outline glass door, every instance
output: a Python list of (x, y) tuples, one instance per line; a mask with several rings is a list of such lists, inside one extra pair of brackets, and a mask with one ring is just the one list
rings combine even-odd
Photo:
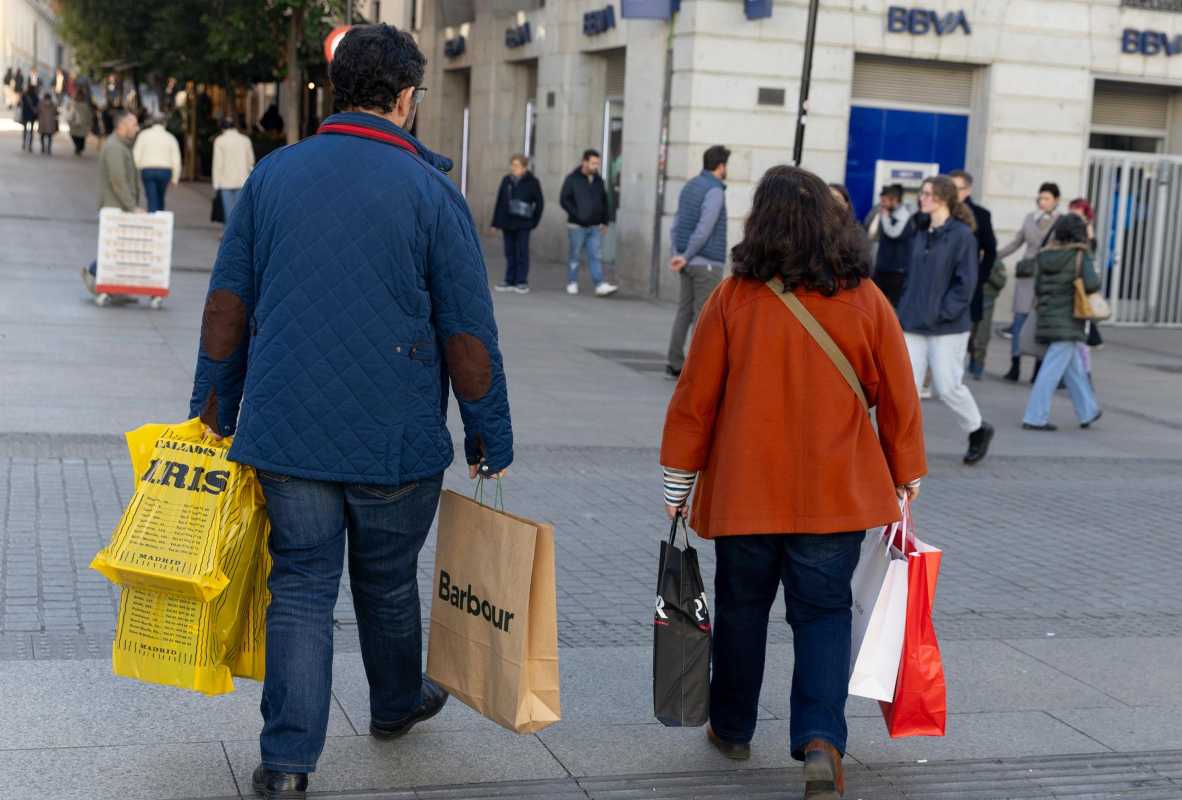
[(603, 113), (602, 172), (607, 191), (610, 211), (608, 232), (603, 245), (603, 259), (606, 263), (613, 264), (617, 261), (618, 245), (617, 221), (620, 210), (623, 206), (620, 192), (623, 161), (623, 143), (624, 101), (622, 97), (610, 97), (605, 101)]

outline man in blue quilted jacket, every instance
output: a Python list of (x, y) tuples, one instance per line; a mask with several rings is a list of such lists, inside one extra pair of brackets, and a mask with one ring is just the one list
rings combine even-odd
[(262, 702), (261, 764), (254, 774), (254, 789), (267, 798), (303, 798), (324, 745), (331, 698), (333, 615), (346, 547), (362, 653), (371, 696), (370, 734), (382, 740), (397, 737), (440, 711), (448, 694), (421, 675), (421, 626), (416, 562), (436, 511), (444, 472), (454, 457), (446, 420), (449, 383), (458, 400), (471, 476), (500, 476), (513, 458), (510, 416), (496, 324), (476, 229), (464, 199), (445, 175), (452, 162), (428, 150), (407, 132), (422, 94), (425, 59), (409, 35), (385, 25), (356, 26), (340, 43), (330, 70), (338, 113), (326, 119), (315, 136), (269, 155), (251, 173), (225, 230), (205, 304), (191, 413), (200, 416), (215, 436), (235, 435), (230, 458), (257, 468), (272, 524), (265, 684)]

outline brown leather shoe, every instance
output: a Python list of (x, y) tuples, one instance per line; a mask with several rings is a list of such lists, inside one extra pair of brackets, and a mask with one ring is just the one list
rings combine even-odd
[(739, 761), (745, 761), (750, 759), (751, 753), (750, 744), (746, 743), (730, 742), (722, 739), (715, 733), (709, 724), (706, 731), (708, 739), (720, 753), (729, 759)]
[(809, 742), (805, 747), (805, 789), (804, 800), (841, 800), (845, 788), (841, 754), (827, 741), (817, 739)]

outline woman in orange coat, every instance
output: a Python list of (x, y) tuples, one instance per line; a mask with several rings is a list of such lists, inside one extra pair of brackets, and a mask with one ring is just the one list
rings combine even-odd
[[(733, 249), (734, 273), (717, 288), (701, 314), (687, 363), (667, 411), (661, 452), (668, 515), (681, 514), (696, 479), (690, 523), (701, 537), (715, 540), (716, 557), (714, 651), (709, 738), (728, 758), (748, 759), (763, 675), (769, 612), (781, 582), (785, 589), (788, 622), (793, 628), (795, 660), (791, 697), (790, 752), (805, 763), (806, 799), (840, 798), (847, 729), (844, 715), (851, 655), (851, 580), (865, 531), (900, 519), (898, 497), (915, 496), (926, 469), (921, 410), (903, 334), (892, 307), (873, 282), (857, 225), (836, 203), (825, 183), (807, 171), (782, 165), (769, 170), (757, 188), (742, 242)], [(782, 292), (792, 292), (840, 348), (877, 422), (877, 429), (854, 387), (786, 305)]]

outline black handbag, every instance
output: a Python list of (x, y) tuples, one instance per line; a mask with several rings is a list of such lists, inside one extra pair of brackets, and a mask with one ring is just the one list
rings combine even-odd
[(536, 207), (535, 203), (514, 199), (508, 200), (508, 210), (511, 217), (527, 219), (533, 219)]
[(225, 223), (225, 219), (224, 206), (221, 191), (215, 190), (211, 208), (210, 221), (217, 223)]
[[(711, 622), (696, 551), (689, 543), (689, 533), (680, 514), (673, 522), (668, 540), (661, 543), (658, 584), (654, 617), (653, 682), (654, 714), (663, 725), (671, 727), (696, 727), (705, 724), (709, 717), (711, 649)], [(685, 536), (685, 548), (680, 550), (676, 545), (679, 521)]]

